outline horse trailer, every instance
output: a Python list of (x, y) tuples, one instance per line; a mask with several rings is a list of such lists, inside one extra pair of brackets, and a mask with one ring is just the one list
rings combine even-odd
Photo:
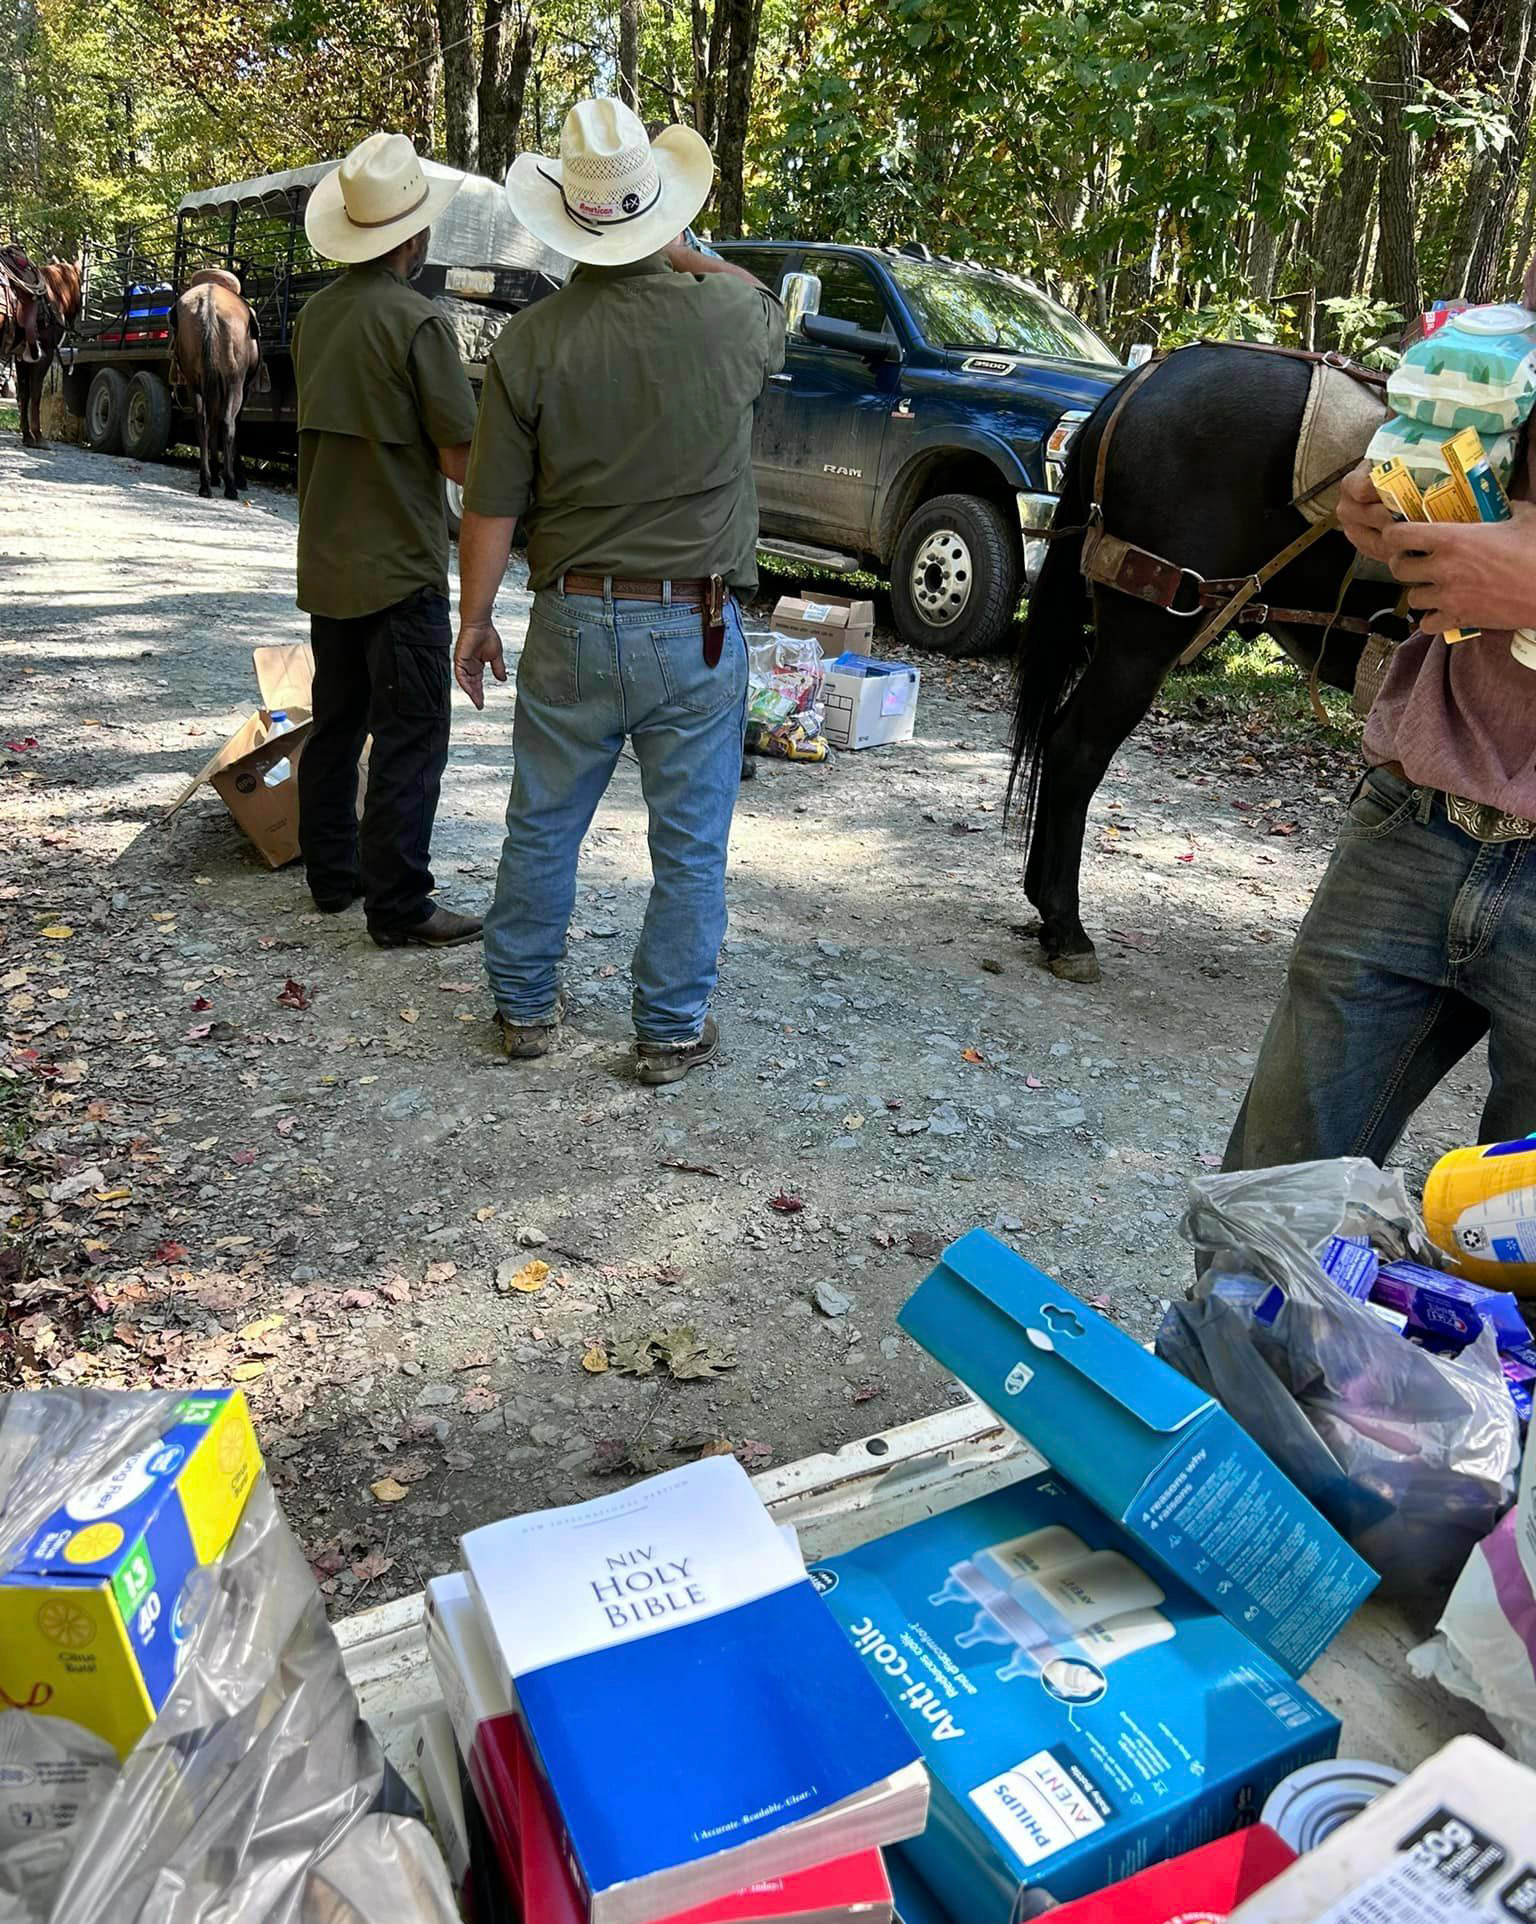
[[(304, 210), (311, 190), (337, 163), (325, 162), (186, 194), (163, 225), (136, 228), (109, 244), (87, 243), (82, 250), (83, 308), (60, 357), (65, 404), (82, 422), (82, 441), (96, 451), (155, 461), (176, 441), (197, 439), (190, 394), (177, 382), (172, 353), (171, 308), (191, 275), (218, 266), (236, 273), (257, 321), (261, 363), (238, 420), (242, 447), (257, 456), (297, 454), (296, 393), (291, 350), (293, 327), (306, 300), (339, 270), (315, 254), (304, 231)], [(432, 227), (428, 261), (415, 285), (446, 313), (466, 368), (477, 390), (494, 338), (510, 315), (563, 284), (571, 263), (535, 239), (512, 215), (499, 182), (471, 174)]]

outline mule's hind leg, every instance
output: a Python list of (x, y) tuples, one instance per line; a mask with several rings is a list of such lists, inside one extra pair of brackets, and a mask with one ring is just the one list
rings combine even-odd
[(222, 419), (222, 444), (224, 491), (227, 499), (238, 500), (240, 487), (244, 485), (244, 471), (240, 463), (237, 448), (236, 423), (240, 402), (238, 395), (226, 399)]
[(39, 384), (34, 379), (36, 371), (35, 364), (18, 359), (14, 363), (20, 427), (23, 447), (35, 447), (39, 445), (38, 425), (39, 403), (34, 397)]
[(213, 437), (213, 428), (208, 409), (200, 392), (195, 395), (195, 409), (199, 433), (200, 473), (199, 496), (206, 499), (211, 497), (210, 444)]
[(1087, 984), (1101, 979), (1096, 950), (1080, 919), (1080, 869), (1088, 806), (1113, 757), (1148, 710), (1164, 678), (1191, 636), (1186, 623), (1119, 595), (1095, 593), (1097, 639), (1093, 657), (1045, 749), (1037, 814), (1026, 873), (1026, 892), (1041, 916), (1040, 940), (1050, 971), (1065, 980)]

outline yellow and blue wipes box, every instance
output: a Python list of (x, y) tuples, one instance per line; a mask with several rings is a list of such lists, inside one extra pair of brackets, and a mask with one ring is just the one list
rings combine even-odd
[(182, 1592), (189, 1573), (219, 1557), (228, 1545), (262, 1465), (244, 1393), (236, 1389), (191, 1393), (174, 1406), (162, 1435), (121, 1461), (96, 1481), (73, 1491), (22, 1547), (0, 1580), (0, 1702), (72, 1720), (107, 1740), (125, 1757), (171, 1692), (188, 1630)]

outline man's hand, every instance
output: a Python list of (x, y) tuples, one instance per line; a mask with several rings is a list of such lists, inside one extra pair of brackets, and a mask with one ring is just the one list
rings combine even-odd
[(454, 674), (458, 685), (470, 699), (477, 710), (482, 710), (484, 705), (484, 670), (488, 665), (498, 681), (505, 682), (508, 678), (500, 637), (493, 623), (487, 620), (461, 623), (454, 655)]
[(1368, 558), (1380, 562), (1388, 562), (1392, 557), (1383, 540), (1387, 531), (1399, 525), (1379, 495), (1371, 478), (1370, 463), (1362, 462), (1342, 483), (1337, 513), (1341, 529), (1356, 548)]
[(1424, 631), (1435, 635), (1451, 628), (1517, 629), (1536, 626), (1536, 504), (1514, 501), (1511, 521), (1489, 524), (1395, 523), (1379, 537), (1395, 578), (1411, 587), (1408, 599)]

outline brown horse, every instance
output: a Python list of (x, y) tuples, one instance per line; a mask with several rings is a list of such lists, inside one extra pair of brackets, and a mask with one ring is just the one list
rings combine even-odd
[(23, 446), (44, 447), (39, 413), (44, 383), (66, 332), (81, 312), (81, 270), (76, 264), (55, 260), (35, 265), (17, 244), (0, 249), (0, 358), (13, 359)]
[(193, 275), (172, 310), (173, 353), (176, 377), (192, 390), (198, 422), (200, 449), (200, 497), (210, 497), (213, 478), (221, 468), (226, 499), (236, 499), (247, 478), (237, 449), (236, 426), (248, 382), (257, 370), (260, 350), (255, 316), (241, 293), (238, 277), (224, 269), (204, 269)]

